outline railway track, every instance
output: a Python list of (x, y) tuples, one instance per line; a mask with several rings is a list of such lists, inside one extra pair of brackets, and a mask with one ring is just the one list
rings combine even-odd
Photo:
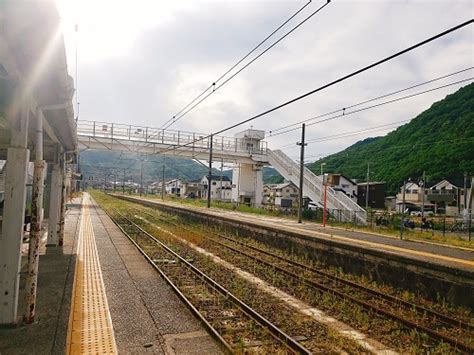
[(223, 350), (229, 353), (245, 353), (249, 352), (266, 353), (285, 353), (310, 354), (310, 351), (261, 315), (191, 263), (189, 255), (180, 255), (128, 218), (116, 210), (104, 210), (112, 220), (132, 242), (149, 262), (160, 274), (220, 344)]
[[(474, 353), (474, 348), (470, 343), (474, 337), (472, 325), (462, 321), (437, 312), (424, 307), (378, 291), (346, 279), (341, 278), (311, 266), (306, 265), (238, 240), (232, 237), (218, 233), (211, 233), (214, 237), (207, 235), (201, 235), (207, 240), (234, 253), (249, 259), (256, 263), (273, 269), (296, 280), (307, 287), (331, 294), (343, 299), (354, 303), (372, 312), (400, 323), (407, 328), (425, 333), (436, 343), (447, 343), (459, 351), (467, 353)], [(144, 213), (150, 217), (177, 228), (181, 228), (196, 233), (182, 224), (177, 224), (155, 213), (139, 210), (140, 213)]]

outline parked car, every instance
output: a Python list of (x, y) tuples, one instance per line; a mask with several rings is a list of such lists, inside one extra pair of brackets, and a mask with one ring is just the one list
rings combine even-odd
[(317, 204), (313, 202), (309, 202), (308, 206), (308, 210), (316, 211), (319, 208)]
[(416, 216), (421, 217), (422, 214), (421, 211), (413, 210), (415, 211), (411, 211), (410, 214), (412, 216)]

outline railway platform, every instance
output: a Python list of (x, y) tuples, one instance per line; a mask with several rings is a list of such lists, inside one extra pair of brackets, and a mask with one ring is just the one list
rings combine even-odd
[(173, 208), (190, 211), (209, 216), (216, 217), (222, 220), (258, 227), (310, 237), (322, 241), (329, 241), (336, 244), (351, 246), (368, 251), (374, 251), (392, 256), (419, 261), (432, 265), (437, 265), (474, 274), (474, 249), (455, 247), (428, 242), (409, 240), (401, 240), (395, 237), (385, 236), (379, 234), (356, 231), (326, 226), (311, 222), (306, 222), (299, 224), (295, 221), (290, 219), (246, 213), (214, 208), (210, 209), (167, 201), (163, 202), (157, 199), (142, 198), (124, 195), (126, 199), (146, 201), (157, 205), (172, 206)]
[[(76, 199), (69, 204), (65, 222), (64, 247), (46, 247), (46, 251), (40, 258), (37, 304), (37, 316), (34, 324), (0, 329), (0, 354), (22, 354), (133, 353), (172, 354), (177, 353), (196, 354), (200, 353), (217, 354), (221, 352), (214, 341), (169, 287), (104, 212), (85, 193), (83, 199)], [(24, 289), (24, 275), (22, 275), (20, 288)]]

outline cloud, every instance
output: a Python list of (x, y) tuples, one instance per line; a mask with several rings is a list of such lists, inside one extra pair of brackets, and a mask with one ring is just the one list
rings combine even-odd
[[(303, 3), (275, 1), (255, 2), (248, 1), (212, 2), (189, 2), (177, 8), (165, 8), (166, 17), (154, 23), (150, 11), (160, 12), (161, 2), (139, 2), (141, 9), (129, 12), (129, 23), (123, 23), (127, 14), (126, 7), (108, 13), (108, 18), (102, 18), (103, 26), (93, 26), (100, 41), (89, 44), (81, 40), (79, 50), (79, 100), (81, 104), (81, 119), (143, 125), (157, 127), (170, 118), (276, 27)], [(322, 11), (174, 125), (174, 129), (202, 132), (212, 132), (254, 115), (449, 28), (468, 19), (474, 7), (470, 1), (334, 1)], [(473, 30), (470, 26), (428, 45), (251, 123), (254, 127), (269, 130), (349, 105), (473, 65)], [(457, 86), (327, 123), (308, 127), (308, 139), (412, 118), (446, 95), (457, 90)], [(340, 150), (365, 136), (358, 136), (309, 145), (307, 155), (328, 154)], [(275, 148), (299, 139), (299, 131), (269, 139), (271, 147)], [(306, 14), (325, 2), (314, 0)], [(110, 41), (94, 58), (94, 53), (108, 37)], [(73, 42), (69, 41), (69, 63), (73, 62)], [(472, 76), (472, 72), (455, 78)], [(125, 29), (113, 31), (122, 24)], [(225, 134), (234, 135), (236, 130)]]

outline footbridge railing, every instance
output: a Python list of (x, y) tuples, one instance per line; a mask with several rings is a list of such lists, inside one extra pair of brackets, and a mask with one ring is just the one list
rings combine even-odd
[[(179, 148), (180, 150), (187, 149), (209, 149), (211, 141), (207, 134), (192, 132), (173, 130), (168, 130), (143, 126), (139, 126), (104, 122), (88, 121), (81, 120), (77, 122), (77, 133), (79, 141), (85, 138), (91, 138), (101, 140), (115, 140), (123, 142), (132, 142), (136, 145), (138, 143), (144, 146), (151, 145), (170, 146)], [(214, 136), (212, 141), (213, 145), (213, 150), (233, 153), (256, 154), (265, 155), (267, 148), (267, 142), (261, 141), (258, 146), (248, 146), (245, 139), (220, 136)]]

